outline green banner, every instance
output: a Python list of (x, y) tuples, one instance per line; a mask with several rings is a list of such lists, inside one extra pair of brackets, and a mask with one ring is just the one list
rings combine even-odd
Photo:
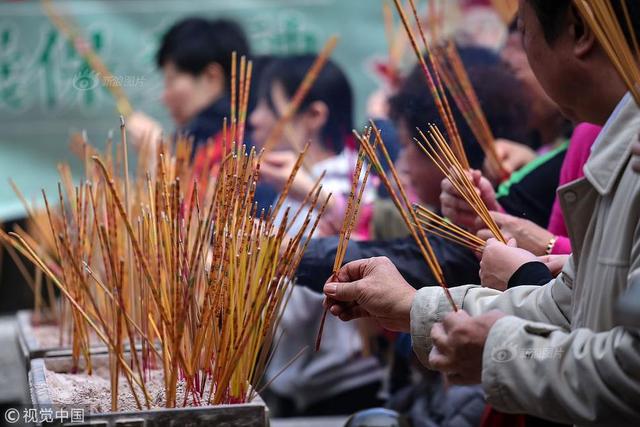
[[(363, 122), (366, 96), (377, 86), (371, 67), (372, 59), (384, 57), (387, 48), (384, 34), (381, 2), (377, 0), (203, 0), (183, 1), (155, 0), (62, 0), (52, 2), (58, 12), (75, 23), (114, 75), (113, 81), (123, 86), (135, 110), (143, 111), (160, 121), (169, 130), (172, 126), (160, 101), (162, 81), (154, 65), (154, 57), (160, 37), (173, 22), (186, 16), (223, 17), (235, 19), (244, 27), (250, 39), (254, 53), (292, 53), (317, 52), (330, 35), (340, 35), (340, 42), (332, 57), (347, 71), (355, 91), (358, 121)], [(70, 135), (85, 128), (92, 143), (99, 144), (105, 140), (108, 130), (118, 127), (118, 114), (107, 86), (112, 83), (101, 81), (73, 47), (48, 19), (39, 1), (5, 1), (0, 4), (0, 221), (21, 216), (24, 211), (7, 182), (12, 177), (30, 200), (38, 200), (41, 187), (53, 191), (57, 182), (56, 164), (62, 161), (73, 161), (68, 145)]]

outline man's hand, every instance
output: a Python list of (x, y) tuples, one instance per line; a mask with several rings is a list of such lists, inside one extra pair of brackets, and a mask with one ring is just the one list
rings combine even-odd
[(435, 323), (431, 330), (431, 337), (434, 345), (429, 356), (429, 366), (444, 373), (452, 384), (477, 384), (481, 382), (482, 358), (485, 343), (490, 330), (496, 321), (506, 314), (496, 310), (474, 317), (469, 316), (466, 312), (460, 310), (446, 315), (442, 323)]
[[(441, 207), (443, 215), (454, 223), (468, 228), (474, 232), (478, 230), (476, 221), (478, 217), (474, 210), (462, 197), (451, 182), (445, 178), (441, 184), (441, 193), (440, 197)], [(491, 184), (486, 178), (482, 176), (481, 172), (476, 170), (471, 170), (467, 174), (480, 197), (487, 206), (489, 210), (501, 210), (496, 198), (495, 193)]]
[(482, 254), (482, 258), (480, 262), (480, 269), (479, 273), (482, 285), (491, 288), (503, 291), (507, 289), (508, 282), (512, 275), (524, 264), (533, 261), (538, 261), (538, 257), (527, 251), (516, 247), (516, 241), (512, 239), (506, 245), (495, 239), (489, 239), (486, 244)]
[(635, 142), (632, 147), (632, 152), (634, 156), (632, 159), (632, 168), (635, 172), (640, 174), (640, 134), (638, 138)]
[[(548, 244), (553, 235), (547, 230), (528, 220), (499, 212), (490, 212), (490, 214), (501, 230), (506, 237), (516, 239), (519, 247), (540, 256), (544, 255)], [(477, 232), (477, 235), (484, 240), (494, 237), (491, 231), (485, 228), (484, 223), (478, 219), (476, 224), (477, 228), (484, 228)]]
[(336, 274), (324, 287), (325, 299), (325, 306), (329, 307), (331, 313), (344, 321), (365, 317), (371, 317), (383, 327), (390, 330), (408, 332), (410, 328), (410, 311), (414, 296), (416, 292), (403, 278), (389, 259), (385, 257), (377, 257), (350, 262), (342, 267)]

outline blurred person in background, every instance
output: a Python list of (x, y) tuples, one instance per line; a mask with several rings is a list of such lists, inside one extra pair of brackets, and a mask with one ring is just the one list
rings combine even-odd
[[(346, 325), (327, 317), (321, 348), (317, 352), (313, 352), (319, 319), (322, 315), (322, 295), (309, 289), (301, 279), (293, 289), (278, 330), (285, 335), (276, 348), (265, 376), (266, 381), (273, 380), (264, 396), (273, 414), (279, 416), (345, 415), (367, 408), (380, 405), (382, 401), (378, 395), (383, 380), (383, 368), (376, 357), (364, 354), (365, 345), (356, 324)], [(351, 85), (342, 69), (330, 59), (320, 72), (316, 81), (279, 139), (275, 140), (264, 155), (260, 168), (260, 182), (268, 184), (281, 193), (298, 157), (299, 149), (309, 142), (304, 164), (298, 172), (279, 215), (288, 207), (294, 212), (322, 173), (327, 172), (322, 182), (324, 196), (333, 193), (323, 221), (327, 233), (333, 234), (342, 224), (345, 203), (351, 189), (352, 175), (357, 156), (351, 134), (353, 126), (353, 97)], [(251, 138), (258, 148), (263, 148), (315, 59), (315, 55), (297, 55), (272, 59), (259, 80), (257, 104), (249, 119), (252, 129)], [(364, 194), (354, 238), (368, 237), (368, 211), (376, 190), (371, 184)], [(279, 371), (306, 345), (307, 351), (277, 378)], [(297, 222), (301, 225), (305, 218), (299, 218)]]
[[(220, 141), (224, 117), (229, 118), (230, 104), (229, 94), (232, 52), (237, 52), (238, 57), (250, 54), (249, 44), (245, 33), (237, 23), (223, 19), (212, 20), (198, 17), (189, 17), (177, 22), (163, 35), (156, 56), (156, 64), (163, 74), (164, 82), (162, 100), (175, 124), (175, 134), (193, 139), (194, 149), (210, 140)], [(160, 126), (151, 118), (140, 112), (136, 112), (128, 120), (127, 127), (138, 143), (148, 139), (153, 143), (160, 134)], [(221, 145), (217, 143), (218, 149), (211, 155), (214, 161), (220, 159)]]
[[(351, 86), (345, 73), (334, 61), (329, 60), (320, 72), (315, 82), (302, 102), (297, 112), (288, 123), (277, 141), (273, 142), (263, 157), (260, 169), (260, 180), (280, 192), (284, 187), (297, 159), (299, 151), (309, 142), (309, 147), (304, 159), (304, 165), (297, 173), (283, 206), (290, 206), (293, 213), (313, 187), (317, 179), (325, 172), (322, 182), (324, 195), (333, 194), (323, 217), (321, 229), (326, 234), (337, 234), (340, 228), (351, 186), (353, 169), (356, 163), (357, 154), (353, 135), (353, 95)], [(257, 148), (263, 148), (274, 128), (288, 107), (290, 101), (315, 59), (315, 55), (299, 55), (274, 59), (265, 69), (258, 88), (258, 103), (248, 119), (252, 129), (251, 138)], [(355, 231), (355, 238), (368, 238), (368, 225), (370, 217), (370, 206), (375, 196), (374, 187), (371, 183), (364, 194), (360, 211), (360, 218)], [(302, 224), (304, 218), (298, 218), (298, 223)]]

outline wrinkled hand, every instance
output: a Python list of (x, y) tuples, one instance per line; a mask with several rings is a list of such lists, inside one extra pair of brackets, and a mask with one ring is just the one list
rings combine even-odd
[(501, 163), (506, 172), (510, 174), (518, 170), (536, 158), (536, 153), (529, 147), (523, 144), (505, 139), (497, 139), (495, 142), (496, 152)]
[(640, 174), (640, 135), (638, 138), (634, 143), (632, 147), (632, 152), (634, 156), (632, 160), (632, 168), (635, 172)]
[(516, 241), (512, 239), (506, 245), (493, 238), (488, 240), (483, 251), (480, 263), (480, 269), (479, 273), (482, 285), (486, 287), (503, 291), (507, 289), (508, 282), (512, 275), (524, 264), (533, 261), (538, 261), (538, 257), (527, 251), (516, 246)]
[[(526, 250), (536, 255), (541, 256), (545, 254), (548, 243), (553, 236), (549, 231), (528, 220), (499, 212), (490, 212), (490, 214), (501, 230), (505, 237), (510, 238), (514, 238), (518, 243), (518, 247)], [(494, 237), (489, 229), (484, 228), (478, 231), (477, 235), (484, 240)], [(479, 219), (476, 224), (477, 228), (486, 227)]]
[[(260, 178), (280, 191), (284, 189), (299, 156), (292, 151), (274, 151), (265, 153), (260, 166)], [(289, 196), (296, 200), (303, 200), (306, 195), (310, 192), (315, 183), (314, 179), (302, 166), (297, 172), (289, 191)]]
[(377, 257), (350, 262), (344, 266), (335, 274), (335, 281), (330, 281), (324, 286), (325, 300), (325, 307), (329, 307), (330, 312), (345, 322), (357, 318), (370, 317), (375, 320), (383, 327), (390, 330), (408, 332), (410, 328), (410, 311), (414, 296), (416, 292), (403, 278), (389, 259), (385, 257)]
[(441, 371), (452, 384), (477, 384), (481, 382), (482, 358), (485, 343), (490, 330), (497, 320), (506, 315), (502, 312), (495, 310), (478, 316), (472, 317), (464, 311), (460, 310), (446, 315), (442, 323), (435, 323), (431, 330), (431, 337), (434, 345), (429, 356), (429, 364), (431, 368)]
[[(446, 177), (441, 184), (441, 192), (440, 199), (442, 212), (444, 216), (456, 224), (468, 228), (474, 232), (478, 230), (476, 221), (478, 217), (470, 205), (464, 200), (451, 182)], [(482, 176), (481, 172), (476, 170), (466, 172), (481, 198), (490, 210), (500, 210), (492, 184), (486, 178)]]
[(571, 255), (546, 255), (538, 257), (539, 261), (545, 264), (550, 271), (553, 276), (555, 277), (559, 275), (564, 267), (570, 256)]

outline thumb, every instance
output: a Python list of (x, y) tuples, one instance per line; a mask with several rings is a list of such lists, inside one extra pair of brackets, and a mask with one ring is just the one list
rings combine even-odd
[(327, 297), (335, 301), (346, 302), (350, 302), (357, 301), (360, 295), (360, 286), (358, 286), (360, 281), (353, 282), (344, 283), (336, 282), (330, 282), (326, 284), (323, 289), (324, 292)]
[(508, 240), (507, 245), (507, 246), (512, 247), (517, 247), (517, 243), (516, 239), (512, 238)]

